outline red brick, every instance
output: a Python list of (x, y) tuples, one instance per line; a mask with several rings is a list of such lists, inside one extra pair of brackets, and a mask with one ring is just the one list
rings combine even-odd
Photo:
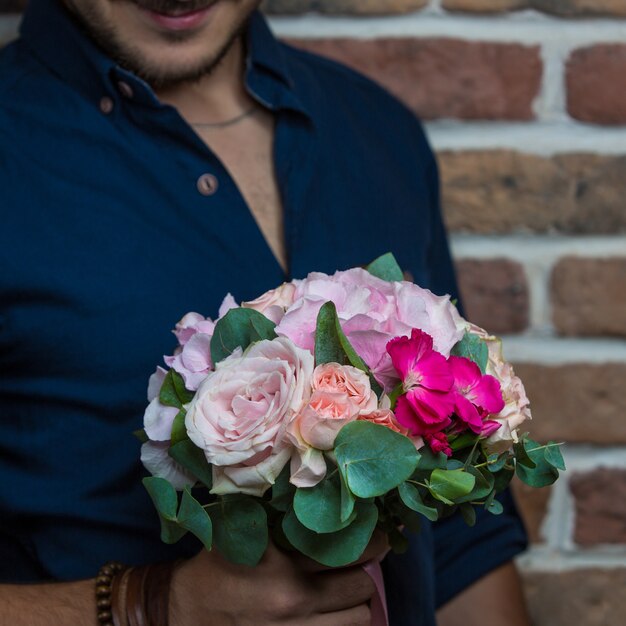
[(539, 47), (516, 44), (473, 42), (452, 39), (382, 38), (371, 40), (339, 39), (302, 39), (289, 42), (294, 45), (338, 60), (368, 75), (389, 89), (422, 117), (427, 119), (444, 118), (509, 120), (528, 120), (533, 118), (532, 104), (540, 88), (542, 69)]
[(561, 16), (568, 17), (586, 16), (595, 15), (622, 16), (626, 15), (626, 3), (622, 0), (530, 0), (531, 4), (535, 9)]
[(533, 626), (623, 626), (626, 613), (626, 568), (587, 568), (570, 571), (544, 572), (531, 570), (524, 574), (525, 585)]
[(529, 7), (529, 0), (443, 0), (443, 7), (448, 10), (455, 11), (459, 11), (477, 13), (493, 13), (504, 12), (521, 9)]
[(626, 363), (587, 364), (583, 363), (550, 366), (528, 363), (517, 363), (514, 369), (524, 382), (530, 402), (534, 419), (524, 426), (536, 440), (543, 441), (553, 440), (570, 442), (613, 445), (626, 444), (626, 395), (623, 390), (626, 379)]
[(561, 259), (554, 268), (551, 279), (551, 287), (553, 311), (553, 320), (558, 333), (569, 336), (611, 336), (626, 337), (626, 255), (625, 257), (594, 259), (595, 258), (568, 257)]
[(570, 116), (581, 121), (599, 124), (626, 124), (626, 82), (623, 78), (626, 73), (626, 44), (603, 44), (575, 50), (566, 65), (567, 105)]
[(600, 544), (626, 544), (626, 469), (602, 468), (586, 473), (573, 474), (570, 478), (570, 487), (575, 503), (575, 517), (576, 523), (574, 537), (574, 542), (582, 546), (588, 547)]
[(466, 259), (460, 260), (457, 265), (461, 294), (467, 319), (495, 334), (517, 333), (526, 329), (529, 322), (529, 295), (526, 277), (522, 266), (507, 259), (502, 258), (489, 260)]
[(483, 234), (503, 234), (519, 232), (559, 232), (571, 234), (612, 234), (626, 231), (626, 212), (623, 205), (626, 194), (626, 156), (610, 156), (590, 154), (568, 154), (548, 158), (506, 150), (440, 152), (439, 157), (442, 177), (443, 203), (447, 223), (450, 230)]

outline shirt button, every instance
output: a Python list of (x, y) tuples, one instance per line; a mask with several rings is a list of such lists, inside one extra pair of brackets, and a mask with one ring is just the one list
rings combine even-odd
[(133, 97), (134, 93), (132, 87), (127, 83), (123, 81), (121, 81), (117, 84), (119, 92), (126, 98), (130, 99)]
[(200, 193), (205, 196), (211, 196), (217, 191), (218, 187), (218, 180), (214, 175), (209, 173), (205, 173), (200, 176), (197, 181), (197, 188)]
[(110, 97), (106, 96), (101, 98), (99, 105), (101, 112), (105, 114), (110, 114), (113, 110), (114, 106), (114, 102)]

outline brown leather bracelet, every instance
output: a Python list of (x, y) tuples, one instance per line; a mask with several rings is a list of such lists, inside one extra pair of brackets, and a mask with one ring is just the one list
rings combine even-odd
[[(126, 619), (125, 623), (115, 623), (115, 626), (168, 626), (169, 618), (169, 602), (171, 581), (173, 573), (179, 562), (167, 562), (129, 569), (125, 574), (125, 590), (121, 589), (121, 584), (113, 603), (114, 609), (113, 614), (124, 614)], [(125, 593), (122, 599), (121, 593)], [(124, 604), (124, 610), (120, 609)]]

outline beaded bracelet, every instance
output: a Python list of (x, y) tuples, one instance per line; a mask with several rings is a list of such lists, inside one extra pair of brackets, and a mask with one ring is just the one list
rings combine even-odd
[(97, 615), (98, 623), (102, 626), (114, 626), (113, 617), (111, 607), (112, 597), (112, 583), (116, 576), (128, 568), (119, 562), (110, 562), (101, 567), (95, 580), (96, 587), (95, 587)]

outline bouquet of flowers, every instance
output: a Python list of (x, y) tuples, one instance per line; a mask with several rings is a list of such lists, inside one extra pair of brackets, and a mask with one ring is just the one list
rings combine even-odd
[(541, 445), (518, 432), (521, 424), (531, 416), (524, 387), (502, 355), (501, 341), (463, 319), (448, 296), (438, 296), (404, 279), (395, 259), (388, 253), (368, 266), (326, 275), (319, 272), (285, 284), (239, 306), (229, 294), (224, 301), (216, 321), (189, 312), (174, 328), (179, 345), (150, 378), (141, 459), (152, 476), (143, 480), (160, 516), (163, 542), (173, 543), (189, 532), (234, 563), (256, 565), (265, 552), (270, 536), (279, 545), (298, 551), (327, 566), (338, 567), (354, 562), (364, 551), (376, 527), (388, 533), (391, 547), (400, 552), (407, 542), (401, 528), (418, 531), (421, 515), (432, 521), (458, 510), (468, 524), (475, 524), (477, 506), (497, 515), (503, 510), (495, 495), (507, 486), (514, 474), (534, 488), (552, 484), (565, 468), (558, 444)]

